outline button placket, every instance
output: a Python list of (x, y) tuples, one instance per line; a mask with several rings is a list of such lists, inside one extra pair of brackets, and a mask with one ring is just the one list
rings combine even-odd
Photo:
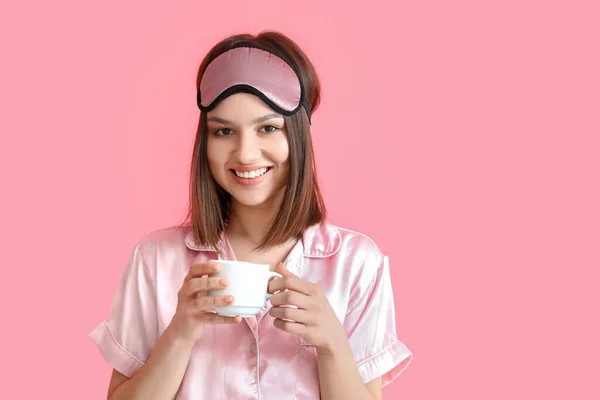
[(260, 358), (258, 344), (259, 343), (258, 338), (258, 329), (255, 335), (254, 333), (254, 339), (255, 339), (254, 343), (251, 344), (250, 349), (250, 353), (255, 355), (256, 361), (256, 378), (257, 384), (258, 394), (259, 400), (261, 397), (261, 392), (260, 388), (261, 384), (260, 379)]

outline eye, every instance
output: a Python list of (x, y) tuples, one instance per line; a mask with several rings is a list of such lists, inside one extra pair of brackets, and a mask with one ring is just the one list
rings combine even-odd
[(228, 136), (232, 134), (232, 130), (229, 128), (222, 128), (214, 131), (214, 134), (217, 136)]
[(275, 132), (280, 129), (279, 127), (272, 125), (266, 125), (260, 130), (267, 133), (271, 133)]

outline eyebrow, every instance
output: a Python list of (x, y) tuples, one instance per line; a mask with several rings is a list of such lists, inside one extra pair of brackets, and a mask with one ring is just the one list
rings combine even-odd
[[(284, 117), (280, 114), (276, 113), (269, 113), (252, 121), (253, 124), (258, 124), (274, 118), (282, 118)], [(207, 121), (218, 122), (216, 123), (227, 124), (233, 124), (233, 122), (219, 117), (213, 116), (214, 117), (209, 117), (208, 116)]]

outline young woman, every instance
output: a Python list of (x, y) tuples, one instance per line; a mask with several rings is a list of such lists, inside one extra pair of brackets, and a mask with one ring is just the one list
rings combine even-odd
[[(197, 104), (201, 111), (191, 166), (190, 209), (185, 224), (147, 234), (134, 249), (107, 317), (90, 335), (113, 370), (108, 392), (108, 399), (274, 399), (381, 399), (381, 388), (399, 375), (412, 359), (412, 354), (396, 336), (394, 306), (388, 259), (367, 236), (328, 224), (315, 172), (309, 119), (320, 102), (320, 83), (311, 63), (295, 43), (281, 33), (265, 32), (257, 36), (236, 35), (221, 41), (209, 52), (199, 68)], [(218, 316), (212, 309), (233, 303), (231, 296), (207, 296), (207, 290), (227, 287), (227, 281), (212, 276), (220, 266), (207, 261), (219, 259), (268, 263), (284, 277), (270, 281), (268, 291), (274, 295), (257, 316), (248, 318)]]

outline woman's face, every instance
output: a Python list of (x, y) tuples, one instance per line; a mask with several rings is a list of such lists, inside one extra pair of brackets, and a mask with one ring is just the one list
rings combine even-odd
[(208, 137), (207, 142), (207, 154), (210, 171), (216, 182), (232, 196), (232, 201), (250, 207), (263, 206), (278, 207), (288, 178), (289, 162), (289, 149), (285, 124), (283, 116), (277, 113), (258, 97), (247, 93), (237, 93), (226, 98), (207, 114)]

